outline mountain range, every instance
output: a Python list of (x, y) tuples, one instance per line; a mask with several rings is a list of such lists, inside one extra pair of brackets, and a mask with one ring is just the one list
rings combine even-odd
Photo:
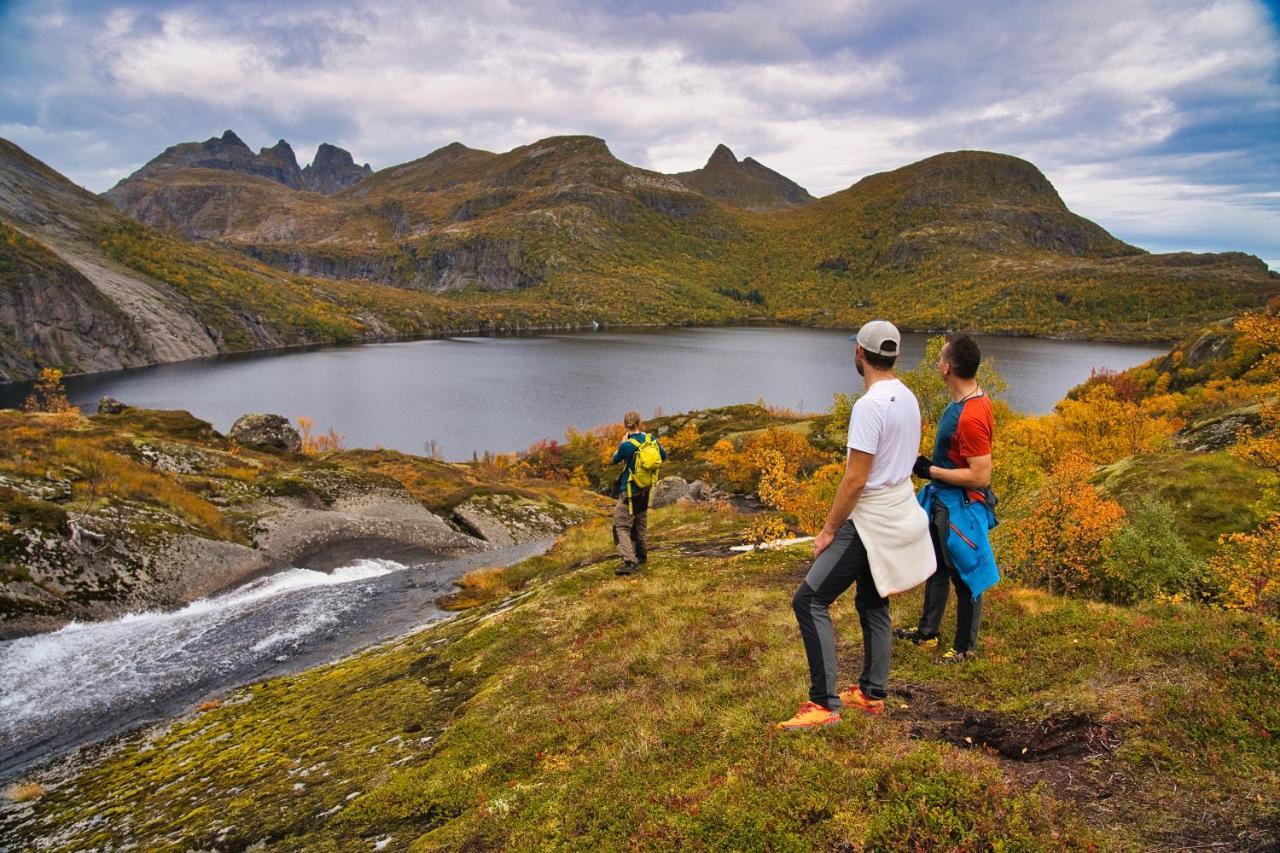
[(0, 380), (22, 379), (51, 364), (76, 373), (231, 351), (313, 342), (375, 340), (467, 330), (507, 330), (609, 324), (774, 321), (847, 327), (882, 314), (913, 330), (964, 327), (986, 332), (1165, 341), (1201, 324), (1263, 304), (1280, 290), (1280, 280), (1257, 259), (1240, 253), (1151, 255), (1068, 210), (1047, 178), (1032, 164), (1011, 156), (977, 151), (950, 152), (864, 179), (818, 200), (793, 181), (720, 145), (701, 169), (669, 175), (631, 166), (614, 157), (604, 140), (586, 136), (552, 137), (499, 154), (453, 143), (411, 162), (374, 171), (327, 143), (304, 169), (284, 139), (256, 154), (229, 130), (222, 137), (172, 146), (99, 198), (75, 185), (13, 144), (0, 143)]

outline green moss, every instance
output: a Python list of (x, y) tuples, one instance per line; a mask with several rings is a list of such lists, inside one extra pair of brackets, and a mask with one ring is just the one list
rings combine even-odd
[[(1130, 609), (1071, 600), (1003, 584), (989, 592), (981, 657), (961, 667), (939, 667), (931, 649), (896, 647), (893, 686), (912, 688), (913, 698), (895, 692), (883, 719), (854, 716), (823, 732), (779, 737), (768, 729), (804, 698), (804, 663), (788, 598), (809, 564), (803, 548), (726, 557), (687, 553), (737, 535), (746, 517), (673, 508), (653, 512), (651, 562), (638, 578), (615, 578), (606, 524), (575, 527), (549, 554), (510, 568), (515, 596), (344, 661), (247, 689), (222, 706), (122, 746), (37, 802), (31, 819), (0, 831), (20, 841), (57, 830), (65, 850), (137, 844), (151, 849), (238, 848), (263, 840), (281, 850), (350, 849), (379, 840), (421, 850), (568, 847), (671, 849), (1144, 849), (1182, 837), (1254, 837), (1278, 815), (1267, 795), (1280, 781), (1280, 757), (1269, 735), (1280, 726), (1280, 681), (1274, 673), (1280, 630), (1274, 623), (1203, 608), (1164, 605)], [(1031, 786), (1020, 765), (936, 739), (936, 715), (950, 708), (955, 715), (1000, 713), (1031, 722), (1068, 711), (1105, 721), (1120, 733), (1120, 748), (1067, 768), (1100, 788), (1099, 798), (1066, 799), (1051, 785)], [(860, 642), (847, 605), (837, 605), (841, 665), (856, 670)], [(899, 619), (910, 617), (921, 601), (917, 592), (894, 600)]]
[(1273, 480), (1273, 476), (1238, 459), (1226, 451), (1199, 453), (1187, 451), (1170, 451), (1155, 454), (1134, 456), (1101, 470), (1095, 480), (1106, 493), (1132, 507), (1143, 499), (1157, 500), (1171, 506), (1178, 522), (1177, 530), (1196, 556), (1206, 557), (1214, 551), (1220, 534), (1252, 529), (1260, 522), (1258, 501), (1265, 486)]

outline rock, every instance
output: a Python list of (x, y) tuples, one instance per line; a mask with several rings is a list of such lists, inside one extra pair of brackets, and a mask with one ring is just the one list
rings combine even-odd
[(653, 488), (650, 497), (650, 507), (659, 508), (673, 504), (684, 498), (690, 497), (690, 484), (682, 478), (677, 476), (662, 477)]
[(460, 526), (495, 546), (505, 547), (521, 543), (540, 536), (547, 536), (561, 532), (579, 519), (577, 514), (558, 504), (528, 500), (510, 495), (482, 495), (471, 498), (454, 509), (453, 518)]
[(242, 416), (232, 426), (229, 436), (242, 446), (260, 450), (298, 452), (301, 448), (301, 438), (299, 434), (284, 417), (273, 414), (250, 413)]
[(1224, 449), (1234, 444), (1251, 431), (1261, 425), (1260, 406), (1255, 405), (1231, 411), (1219, 416), (1187, 427), (1176, 434), (1173, 439), (1174, 446), (1196, 452), (1211, 452)]
[(98, 414), (120, 414), (129, 407), (125, 404), (108, 396), (104, 396), (99, 400), (97, 410)]
[(712, 499), (715, 492), (714, 488), (704, 481), (698, 479), (689, 484), (689, 497), (696, 501), (706, 501)]

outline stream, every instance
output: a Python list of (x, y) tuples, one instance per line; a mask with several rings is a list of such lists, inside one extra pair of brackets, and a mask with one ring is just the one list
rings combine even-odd
[(197, 600), (177, 610), (139, 612), (108, 621), (70, 624), (53, 632), (0, 643), (0, 780), (17, 776), (26, 768), (141, 725), (181, 713), (198, 703), (242, 685), (337, 660), (360, 648), (405, 633), (448, 617), (435, 603), (466, 572), (482, 566), (509, 565), (547, 550), (554, 540), (545, 537), (510, 548), (487, 550), (411, 565), (380, 559), (361, 559), (327, 572), (296, 568), (265, 576), (222, 594)]

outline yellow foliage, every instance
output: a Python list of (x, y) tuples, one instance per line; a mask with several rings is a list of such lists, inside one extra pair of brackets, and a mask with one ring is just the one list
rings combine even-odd
[(1223, 549), (1209, 560), (1209, 569), (1225, 590), (1221, 603), (1227, 607), (1280, 618), (1280, 514), (1275, 514), (1254, 532), (1228, 534), (1222, 538)]
[(789, 532), (786, 523), (781, 517), (774, 515), (761, 515), (751, 521), (743, 533), (744, 539), (749, 544), (758, 545), (785, 538)]
[(680, 454), (686, 454), (696, 449), (701, 437), (697, 422), (690, 420), (675, 433), (664, 440), (664, 444), (669, 453)]
[[(803, 435), (785, 430), (771, 428), (747, 436), (739, 448), (725, 438), (719, 441), (703, 455), (720, 480), (738, 492), (748, 492), (759, 488), (763, 472), (767, 466), (780, 464), (786, 476), (794, 478), (799, 472), (813, 467), (823, 460), (822, 455), (812, 447)], [(781, 464), (774, 456), (781, 458)]]
[(1013, 523), (1009, 535), (1009, 553), (1005, 555), (1015, 576), (1024, 581), (1045, 586), (1052, 592), (1067, 593), (1087, 588), (1095, 583), (1111, 537), (1126, 514), (1121, 504), (1102, 497), (1087, 480), (1093, 469), (1089, 459), (1078, 451), (1067, 455), (1054, 466), (1039, 492), (1029, 515)]
[(301, 449), (304, 454), (313, 455), (343, 449), (344, 445), (344, 437), (332, 428), (326, 433), (320, 434), (314, 434), (314, 419), (306, 416), (297, 418), (302, 445)]
[(68, 401), (63, 383), (63, 372), (56, 368), (44, 368), (31, 393), (23, 403), (23, 410), (29, 412), (38, 412), (78, 414), (79, 410)]

